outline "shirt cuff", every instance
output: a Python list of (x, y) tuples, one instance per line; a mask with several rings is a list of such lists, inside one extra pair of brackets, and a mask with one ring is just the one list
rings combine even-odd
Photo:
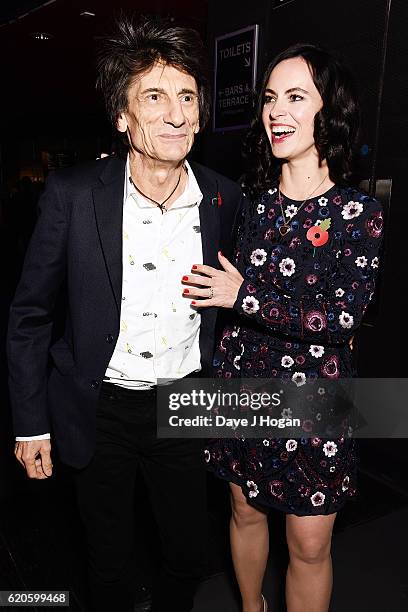
[(24, 437), (20, 436), (16, 436), (15, 440), (18, 441), (24, 441), (39, 440), (50, 439), (50, 433), (46, 433), (44, 434), (39, 435)]

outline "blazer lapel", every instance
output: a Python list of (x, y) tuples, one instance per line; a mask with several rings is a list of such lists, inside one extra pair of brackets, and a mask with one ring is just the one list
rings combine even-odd
[(118, 158), (113, 157), (108, 162), (100, 176), (100, 185), (93, 188), (93, 201), (97, 228), (107, 272), (120, 318), (122, 286), (122, 235), (125, 162)]
[(189, 162), (193, 171), (203, 196), (203, 201), (200, 203), (199, 210), (203, 258), (204, 264), (209, 265), (216, 268), (220, 267), (217, 255), (219, 249), (220, 231), (220, 224), (217, 195), (218, 195), (218, 185), (216, 181), (209, 179), (205, 169), (193, 162)]

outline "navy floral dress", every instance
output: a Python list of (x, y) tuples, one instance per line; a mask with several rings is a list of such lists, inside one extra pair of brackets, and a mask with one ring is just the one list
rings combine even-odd
[[(353, 337), (372, 298), (379, 264), (379, 251), (383, 229), (383, 214), (379, 202), (355, 189), (334, 186), (324, 194), (310, 199), (296, 212), (301, 203), (279, 195), (276, 186), (244, 207), (239, 227), (235, 263), (244, 279), (234, 306), (235, 320), (224, 330), (214, 358), (215, 376), (226, 378), (259, 377), (283, 379), (301, 385), (311, 379), (347, 377), (356, 376), (349, 340)], [(210, 440), (205, 450), (205, 461), (216, 476), (238, 484), (249, 502), (265, 508), (272, 507), (298, 516), (334, 513), (356, 493), (356, 441), (345, 435), (335, 439), (310, 438), (292, 439), (281, 438), (249, 439), (238, 438)], [(291, 229), (282, 236), (278, 229), (283, 223), (281, 205)]]

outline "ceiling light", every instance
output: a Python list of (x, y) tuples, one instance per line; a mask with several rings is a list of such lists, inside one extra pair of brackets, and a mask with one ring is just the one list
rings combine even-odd
[(31, 37), (35, 39), (36, 40), (49, 40), (53, 38), (53, 35), (50, 34), (45, 32), (36, 32), (31, 34)]

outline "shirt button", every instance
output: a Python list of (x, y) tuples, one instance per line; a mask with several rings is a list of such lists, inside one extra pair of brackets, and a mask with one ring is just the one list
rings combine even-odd
[(106, 337), (106, 342), (108, 343), (112, 343), (114, 339), (113, 335), (109, 334)]
[(99, 386), (99, 381), (96, 380), (92, 380), (91, 382), (91, 386), (93, 389), (97, 389)]

